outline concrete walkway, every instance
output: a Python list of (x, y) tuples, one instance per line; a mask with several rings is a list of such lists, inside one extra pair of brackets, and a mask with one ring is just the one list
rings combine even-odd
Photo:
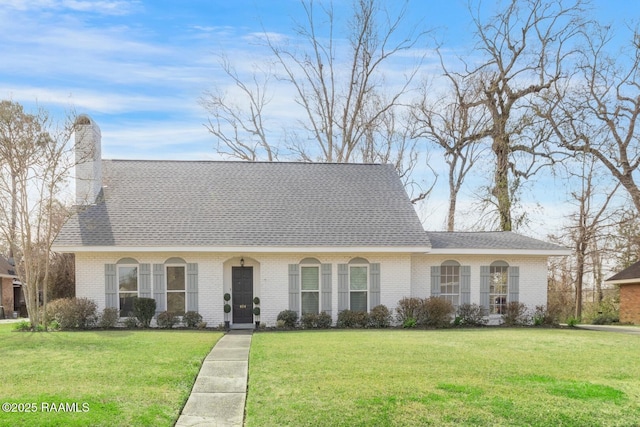
[(247, 386), (249, 352), (253, 331), (235, 330), (229, 332), (218, 341), (203, 363), (187, 402), (175, 426), (179, 427), (196, 426), (243, 426)]

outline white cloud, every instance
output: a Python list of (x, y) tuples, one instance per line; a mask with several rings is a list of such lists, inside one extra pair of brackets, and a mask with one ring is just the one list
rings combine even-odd
[(183, 160), (219, 160), (223, 158), (214, 151), (214, 137), (209, 134), (204, 126), (197, 123), (188, 122), (139, 120), (120, 123), (116, 126), (110, 125), (101, 127), (102, 135), (103, 156), (107, 158), (126, 159), (160, 159)]
[(70, 107), (80, 111), (90, 111), (108, 114), (117, 114), (131, 112), (157, 112), (166, 111), (168, 105), (172, 105), (175, 109), (187, 110), (191, 112), (200, 111), (194, 100), (168, 95), (147, 95), (136, 93), (103, 92), (96, 90), (58, 88), (50, 89), (45, 87), (31, 86), (8, 86), (0, 85), (0, 98), (10, 98), (16, 101), (27, 104), (37, 102), (44, 106)]
[(131, 11), (139, 7), (140, 3), (138, 0), (95, 0), (91, 1), (87, 0), (4, 0), (0, 7), (9, 8), (21, 11), (65, 10), (81, 12), (88, 12), (109, 15), (122, 15), (131, 13)]

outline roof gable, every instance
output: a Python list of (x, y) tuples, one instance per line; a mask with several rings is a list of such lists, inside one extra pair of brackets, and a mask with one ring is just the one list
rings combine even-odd
[(15, 267), (11, 265), (7, 259), (1, 256), (0, 257), (0, 276), (7, 277), (16, 277), (15, 272)]
[(103, 198), (96, 205), (85, 207), (66, 223), (55, 242), (57, 251), (66, 247), (287, 247), (414, 247), (427, 251), (429, 241), (392, 165), (303, 163), (154, 161), (103, 160)]
[(610, 283), (621, 283), (640, 282), (640, 260), (627, 268), (621, 271), (608, 279), (605, 280), (605, 282)]

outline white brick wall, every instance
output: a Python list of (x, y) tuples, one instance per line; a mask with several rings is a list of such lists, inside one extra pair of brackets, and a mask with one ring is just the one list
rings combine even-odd
[[(359, 254), (334, 255), (330, 254), (228, 254), (188, 253), (190, 254), (176, 254), (188, 263), (198, 263), (198, 293), (199, 312), (210, 326), (216, 326), (224, 321), (223, 304), (223, 295), (227, 292), (231, 293), (231, 266), (240, 266), (240, 257), (244, 258), (245, 266), (254, 268), (254, 296), (261, 298), (261, 321), (269, 325), (275, 325), (277, 316), (280, 311), (288, 309), (288, 264), (298, 264), (303, 258), (312, 257), (317, 258), (320, 262), (332, 264), (332, 314), (335, 321), (337, 317), (338, 298), (337, 291), (337, 264), (348, 263), (350, 259), (363, 255)], [(114, 264), (122, 258), (133, 258), (140, 263), (159, 264), (177, 255), (173, 253), (121, 253), (77, 253), (76, 258), (76, 296), (91, 298), (97, 303), (100, 311), (105, 307), (105, 264)], [(381, 303), (393, 309), (400, 297), (411, 293), (411, 257), (405, 254), (393, 255), (375, 254), (364, 256), (370, 263), (381, 263)]]
[(480, 266), (499, 260), (505, 261), (511, 266), (520, 266), (520, 301), (531, 307), (538, 305), (546, 305), (547, 293), (547, 265), (545, 257), (522, 256), (467, 256), (461, 257), (426, 255), (392, 254), (277, 254), (271, 254), (163, 253), (123, 253), (76, 253), (76, 296), (94, 299), (101, 311), (105, 304), (105, 264), (115, 264), (120, 258), (135, 258), (139, 263), (160, 264), (175, 256), (182, 258), (188, 263), (198, 263), (198, 293), (199, 312), (210, 326), (216, 326), (224, 321), (223, 304), (223, 294), (231, 291), (231, 266), (240, 266), (240, 257), (244, 258), (246, 266), (252, 266), (254, 270), (254, 295), (261, 299), (261, 321), (271, 326), (275, 324), (278, 313), (288, 308), (288, 264), (298, 264), (304, 258), (311, 257), (332, 265), (332, 315), (335, 321), (337, 317), (338, 297), (337, 286), (338, 264), (345, 264), (355, 257), (364, 257), (371, 263), (380, 263), (381, 283), (381, 303), (391, 309), (395, 308), (398, 301), (405, 296), (430, 297), (430, 267), (452, 258), (462, 265), (471, 265), (471, 303), (479, 303), (480, 285)]
[(480, 267), (489, 265), (495, 261), (506, 261), (511, 267), (519, 266), (519, 300), (530, 308), (547, 304), (547, 257), (539, 256), (503, 256), (469, 255), (462, 256), (416, 255), (412, 257), (412, 296), (424, 298), (430, 296), (430, 267), (439, 265), (446, 260), (453, 260), (463, 265), (471, 266), (471, 303), (480, 304)]

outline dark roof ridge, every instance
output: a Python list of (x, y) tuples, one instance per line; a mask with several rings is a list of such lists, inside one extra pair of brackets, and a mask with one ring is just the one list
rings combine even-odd
[(166, 159), (111, 159), (105, 158), (101, 161), (124, 162), (146, 162), (169, 163), (227, 163), (250, 164), (288, 164), (311, 165), (340, 165), (363, 166), (394, 166), (390, 163), (351, 162), (317, 162), (295, 161), (258, 161), (236, 160), (223, 160), (187, 159), (178, 160)]
[(426, 232), (431, 233), (455, 233), (459, 234), (464, 233), (508, 233), (520, 234), (511, 230), (509, 231), (498, 230), (482, 231), (445, 231), (439, 230), (441, 231), (426, 230)]

